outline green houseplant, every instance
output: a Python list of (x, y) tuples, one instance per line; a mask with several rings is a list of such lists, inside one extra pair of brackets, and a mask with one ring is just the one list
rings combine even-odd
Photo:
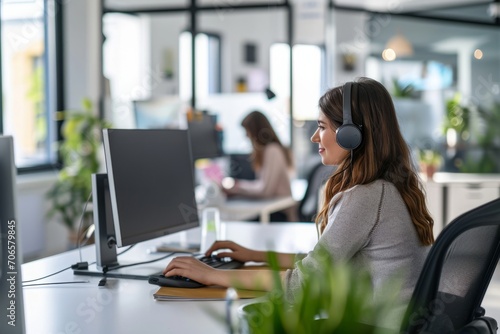
[(481, 105), (465, 105), (461, 103), (460, 94), (457, 93), (452, 99), (447, 100), (446, 107), (446, 115), (443, 126), (444, 134), (448, 136), (450, 131), (456, 135), (451, 137), (456, 139), (456, 143), (448, 146), (455, 147), (460, 153), (453, 162), (460, 172), (469, 173), (496, 173), (500, 172), (500, 131), (498, 131), (498, 125), (500, 121), (500, 104), (494, 103), (488, 107)]
[[(338, 263), (334, 264), (328, 252), (323, 250), (319, 259), (323, 270), (319, 273), (306, 268), (300, 268), (305, 278), (301, 290), (292, 301), (286, 298), (279, 274), (276, 269), (274, 277), (276, 288), (265, 296), (254, 302), (241, 306), (239, 314), (240, 318), (239, 333), (256, 334), (292, 333), (296, 334), (317, 333), (397, 333), (397, 330), (384, 328), (384, 322), (390, 314), (396, 300), (400, 284), (395, 281), (387, 285), (383, 300), (373, 301), (373, 291), (372, 284), (369, 274), (348, 264)], [(269, 252), (269, 262), (272, 268), (278, 268), (275, 254)]]
[[(58, 148), (62, 163), (62, 167), (59, 172), (57, 180), (46, 196), (51, 200), (51, 208), (48, 214), (50, 218), (58, 214), (63, 224), (70, 230), (70, 236), (77, 233), (78, 226), (85, 204), (91, 195), (91, 174), (99, 171), (100, 165), (99, 156), (102, 129), (110, 127), (109, 123), (99, 118), (93, 111), (92, 102), (88, 99), (84, 99), (82, 103), (83, 111), (64, 111), (65, 119), (62, 130), (63, 141)], [(87, 225), (91, 214), (90, 212), (84, 212), (83, 218)]]
[(461, 101), (462, 99), (460, 94), (456, 93), (453, 98), (446, 100), (446, 114), (443, 125), (443, 134), (446, 135), (450, 131), (456, 132), (458, 139), (464, 141), (468, 139), (470, 134), (469, 135), (470, 126), (471, 110), (468, 106), (464, 105)]
[(415, 91), (413, 84), (403, 85), (400, 84), (397, 78), (393, 78), (392, 80), (393, 86), (393, 91), (392, 93), (393, 97), (398, 98), (412, 98)]
[(490, 107), (488, 108), (480, 106), (477, 107), (477, 116), (479, 124), (479, 128), (473, 136), (476, 142), (475, 146), (470, 147), (471, 152), (465, 160), (460, 169), (462, 172), (481, 173), (500, 173), (500, 132), (498, 128), (500, 123), (500, 103), (495, 103)]
[(420, 170), (426, 175), (428, 179), (432, 179), (434, 173), (438, 170), (442, 163), (443, 159), (441, 153), (436, 150), (432, 149), (424, 149), (418, 151), (419, 162), (420, 166)]

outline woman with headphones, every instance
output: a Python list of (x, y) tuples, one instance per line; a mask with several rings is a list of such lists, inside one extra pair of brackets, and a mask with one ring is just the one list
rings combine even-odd
[[(306, 255), (288, 254), (278, 254), (278, 260), (282, 268), (289, 268), (282, 276), (287, 295), (291, 298), (300, 287), (303, 279), (300, 267), (308, 267), (321, 272), (317, 256), (323, 247), (327, 250), (334, 261), (345, 261), (362, 266), (370, 272), (375, 298), (381, 297), (383, 285), (397, 278), (401, 283), (400, 299), (404, 306), (410, 298), (429, 249), (434, 240), (432, 229), (433, 221), (426, 206), (421, 183), (412, 164), (410, 151), (401, 134), (391, 97), (383, 85), (373, 79), (361, 78), (356, 81), (328, 90), (319, 100), (320, 113), (318, 120), (318, 127), (311, 140), (317, 144), (323, 164), (338, 166), (326, 183), (323, 205), (315, 220), (320, 234), (317, 246)], [(181, 275), (208, 285), (230, 286), (235, 282), (239, 282), (239, 287), (250, 289), (273, 289), (272, 276), (269, 271), (259, 271), (215, 270), (192, 258), (175, 258), (164, 271), (165, 276)], [(251, 250), (230, 241), (216, 241), (206, 253), (210, 254), (218, 249), (230, 249), (217, 254), (221, 257), (229, 257), (244, 262), (249, 261), (266, 262), (266, 252)]]

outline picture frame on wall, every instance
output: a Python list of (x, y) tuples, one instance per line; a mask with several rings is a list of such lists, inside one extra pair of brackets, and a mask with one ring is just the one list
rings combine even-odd
[(244, 63), (249, 64), (257, 64), (257, 45), (254, 43), (248, 42), (244, 44)]

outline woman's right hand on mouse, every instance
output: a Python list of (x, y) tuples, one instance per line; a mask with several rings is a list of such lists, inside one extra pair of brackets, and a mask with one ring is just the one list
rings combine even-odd
[(209, 256), (215, 251), (222, 249), (228, 249), (232, 251), (225, 251), (217, 253), (217, 257), (221, 258), (225, 257), (229, 257), (235, 260), (243, 262), (253, 261), (256, 262), (266, 262), (266, 253), (261, 251), (257, 251), (246, 248), (234, 242), (230, 241), (217, 241), (206, 251), (205, 256)]

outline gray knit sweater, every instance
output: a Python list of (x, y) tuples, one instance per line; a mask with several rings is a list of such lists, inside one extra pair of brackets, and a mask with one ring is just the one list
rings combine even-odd
[[(370, 184), (356, 186), (334, 196), (332, 203), (340, 196), (340, 200), (330, 209), (328, 223), (318, 242), (327, 249), (335, 261), (348, 261), (357, 265), (361, 264), (370, 271), (374, 291), (374, 299), (379, 298), (383, 285), (397, 278), (401, 283), (400, 300), (403, 306), (409, 301), (430, 246), (423, 246), (419, 240), (417, 233), (405, 204), (399, 192), (392, 183), (382, 180), (378, 180)], [(300, 287), (303, 279), (302, 274), (296, 265), (294, 269), (287, 270), (285, 278), (285, 284), (289, 298), (293, 299), (293, 296)], [(316, 270), (321, 270), (315, 260), (315, 253), (319, 251), (317, 247), (301, 260), (303, 266)], [(393, 322), (396, 327), (400, 318), (404, 312), (404, 307), (400, 307), (398, 315), (394, 314)]]

